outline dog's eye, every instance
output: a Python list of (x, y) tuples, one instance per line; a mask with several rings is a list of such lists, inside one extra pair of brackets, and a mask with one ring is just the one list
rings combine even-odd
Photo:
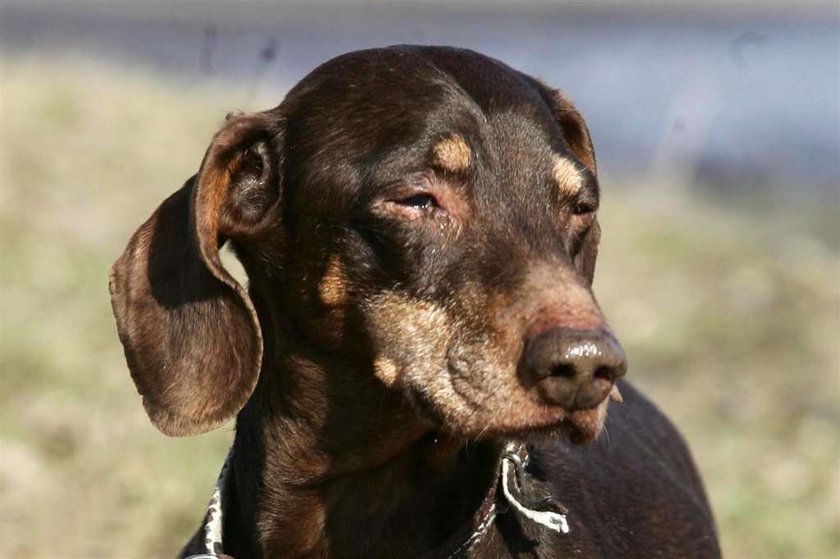
[(391, 192), (385, 192), (383, 197), (373, 203), (372, 209), (380, 215), (392, 217), (410, 221), (420, 221), (433, 220), (437, 222), (448, 217), (448, 209), (445, 203), (439, 196), (447, 197), (447, 192), (439, 193), (434, 191), (430, 188), (424, 188), (427, 181), (419, 179), (414, 182), (423, 184), (414, 184), (410, 182), (399, 185)]
[(582, 191), (571, 202), (571, 210), (573, 215), (578, 216), (585, 217), (595, 213), (598, 209), (599, 202), (597, 193), (593, 193), (589, 191)]
[(435, 197), (429, 194), (417, 194), (395, 201), (400, 205), (418, 209), (431, 209), (439, 206)]
[(590, 214), (596, 211), (597, 207), (593, 204), (588, 202), (578, 202), (573, 206), (573, 211), (574, 215), (581, 215)]

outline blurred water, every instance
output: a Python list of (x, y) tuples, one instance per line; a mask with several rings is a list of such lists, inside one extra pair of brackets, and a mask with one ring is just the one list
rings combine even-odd
[(590, 10), (561, 5), (511, 9), (445, 9), (440, 6), (380, 5), (356, 6), (253, 5), (246, 7), (128, 3), (54, 9), (6, 4), (0, 14), (0, 46), (9, 56), (32, 51), (55, 56), (71, 53), (146, 66), (181, 81), (237, 88), (260, 109), (279, 101), (283, 91), (322, 61), (349, 50), (399, 43), (447, 44), (468, 47), (495, 57), (564, 89), (577, 103), (591, 125), (603, 171), (614, 177), (627, 173), (671, 176), (676, 173), (693, 184), (738, 189), (765, 189), (796, 195), (830, 191), (836, 193), (840, 180), (840, 8), (828, 4), (799, 9), (791, 2), (786, 10), (768, 10), (756, 4), (726, 13), (726, 4), (716, 11)]

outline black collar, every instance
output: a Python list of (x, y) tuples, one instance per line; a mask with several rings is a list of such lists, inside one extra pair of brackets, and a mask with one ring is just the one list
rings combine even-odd
[[(497, 483), (493, 485), (470, 523), (458, 530), (444, 547), (445, 552), (435, 555), (449, 559), (459, 559), (465, 556), (480, 543), (495, 522), (499, 499), (505, 502), (521, 516), (549, 530), (565, 534), (570, 533), (566, 516), (569, 511), (546, 494), (534, 496), (529, 494), (535, 491), (530, 474), (525, 470), (530, 456), (525, 445), (517, 443), (507, 443), (500, 461)], [(223, 500), (228, 480), (233, 449), (231, 448), (219, 475), (202, 527), (205, 538), (205, 553), (190, 555), (184, 559), (222, 559), (223, 555)], [(499, 485), (503, 489), (500, 496), (498, 489)]]

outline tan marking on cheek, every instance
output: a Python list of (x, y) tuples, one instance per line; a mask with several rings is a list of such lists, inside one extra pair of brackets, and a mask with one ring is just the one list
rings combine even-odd
[(443, 309), (433, 303), (408, 298), (401, 295), (391, 293), (375, 299), (373, 304), (378, 329), (391, 341), (427, 350), (437, 347), (448, 340), (451, 334), (450, 322)]
[(571, 197), (576, 195), (583, 189), (584, 178), (582, 173), (572, 161), (566, 158), (556, 156), (553, 171), (553, 175), (562, 194)]
[(472, 151), (465, 139), (462, 136), (455, 134), (444, 139), (437, 143), (433, 149), (435, 164), (450, 172), (461, 172), (468, 169), (472, 160)]
[(374, 360), (374, 373), (386, 386), (391, 387), (395, 385), (399, 371), (396, 363), (390, 358), (380, 356)]
[[(368, 317), (371, 334), (377, 347), (382, 350), (382, 356), (374, 364), (374, 373), (386, 383), (393, 382), (395, 376), (399, 376), (400, 380), (410, 383), (426, 375), (433, 375), (441, 370), (452, 335), (452, 326), (445, 311), (434, 303), (412, 299), (397, 293), (388, 293), (375, 297), (369, 304)], [(379, 361), (386, 355), (401, 355), (400, 359), (390, 364), (385, 361)]]
[(323, 277), (319, 285), (319, 295), (322, 302), (327, 306), (334, 307), (344, 305), (347, 301), (347, 285), (340, 260), (337, 255), (332, 255), (328, 263)]

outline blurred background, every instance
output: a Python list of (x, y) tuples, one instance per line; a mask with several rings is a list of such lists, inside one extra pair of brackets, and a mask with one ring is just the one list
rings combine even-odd
[(840, 556), (840, 109), (840, 8), (836, 2), (708, 3), (418, 3), (255, 4), (123, 2), (6, 3), (0, 4), (0, 302), (0, 557), (172, 557), (197, 525), (232, 436), (231, 427), (190, 439), (169, 439), (151, 427), (129, 378), (110, 312), (107, 271), (137, 226), (197, 168), (211, 136), (229, 111), (265, 109), (278, 104), (287, 89), (322, 61), (348, 50), (399, 43), (446, 44), (473, 48), (564, 89), (588, 120), (597, 148), (603, 195), (603, 245), (594, 289), (631, 359), (630, 376), (674, 420), (689, 441), (706, 481), (727, 558), (835, 558)]

